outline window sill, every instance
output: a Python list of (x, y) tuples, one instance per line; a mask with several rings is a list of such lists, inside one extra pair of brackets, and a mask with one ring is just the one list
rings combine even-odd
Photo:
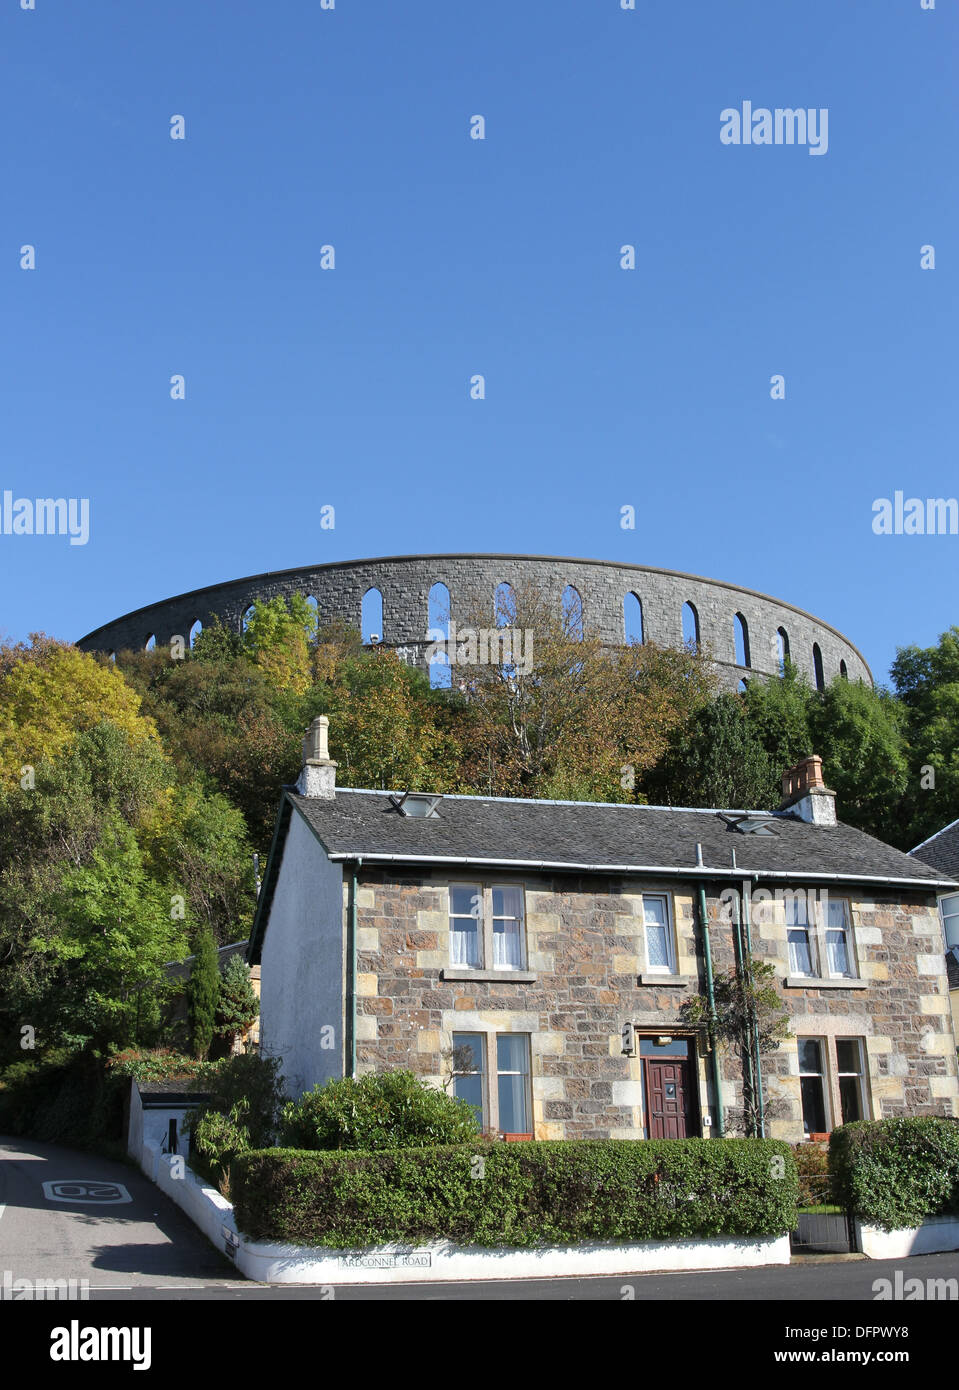
[(674, 974), (650, 972), (643, 972), (638, 975), (638, 984), (642, 986), (662, 986), (687, 988), (692, 982), (691, 978)]
[(806, 976), (788, 975), (782, 984), (786, 988), (823, 989), (847, 989), (860, 990), (868, 988), (869, 982), (860, 978), (825, 978)]
[(538, 979), (535, 971), (496, 969), (491, 970), (462, 968), (441, 969), (440, 978), (446, 981), (461, 982), (473, 981), (478, 982), (505, 982), (534, 983)]

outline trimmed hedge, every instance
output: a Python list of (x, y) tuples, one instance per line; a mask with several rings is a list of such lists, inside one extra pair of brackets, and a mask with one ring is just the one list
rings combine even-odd
[(458, 1245), (524, 1247), (594, 1241), (663, 1241), (725, 1235), (765, 1237), (785, 1234), (796, 1225), (797, 1172), (791, 1148), (783, 1141), (747, 1139), (685, 1141), (533, 1141), (511, 1144), (490, 1142), (369, 1153), (264, 1149), (238, 1156), (231, 1171), (231, 1191), (238, 1227), (251, 1239), (347, 1249), (394, 1242), (422, 1243), (445, 1238)]
[(959, 1212), (959, 1121), (942, 1117), (915, 1117), (851, 1123), (833, 1130), (830, 1140), (829, 1163), (838, 1199), (867, 1223), (885, 1230), (918, 1227), (926, 1217)]

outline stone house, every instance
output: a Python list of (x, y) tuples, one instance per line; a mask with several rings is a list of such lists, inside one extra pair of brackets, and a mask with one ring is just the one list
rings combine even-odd
[[(760, 1096), (763, 1132), (795, 1142), (851, 1119), (921, 1114), (959, 1116), (959, 1085), (937, 893), (959, 888), (950, 877), (836, 820), (835, 797), (822, 783), (821, 760), (812, 757), (785, 775), (783, 805), (771, 812), (739, 812), (338, 789), (323, 717), (310, 726), (298, 786), (284, 790), (248, 955), (261, 969), (261, 1053), (280, 1057), (293, 1094), (331, 1078), (405, 1066), (477, 1105), (484, 1130), (539, 1139), (672, 1137), (742, 1133), (749, 1089)], [(708, 1029), (687, 1019), (683, 1002), (709, 993), (749, 953), (772, 964), (792, 1035), (769, 1054), (710, 1043)]]
[[(946, 950), (946, 963), (954, 1029), (959, 1038), (959, 887), (955, 884), (939, 896), (939, 910)], [(950, 878), (959, 879), (959, 820), (954, 820), (908, 853)]]

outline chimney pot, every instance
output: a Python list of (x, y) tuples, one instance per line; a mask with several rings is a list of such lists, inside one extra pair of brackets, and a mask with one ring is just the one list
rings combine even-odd
[(335, 795), (335, 775), (337, 763), (329, 758), (328, 735), (329, 718), (323, 714), (313, 719), (303, 739), (303, 765), (296, 786), (302, 796), (333, 799)]
[(792, 809), (799, 818), (816, 825), (835, 826), (837, 822), (835, 807), (835, 792), (826, 787), (822, 772), (822, 758), (816, 754), (802, 760), (783, 774), (782, 782), (783, 800), (779, 810)]

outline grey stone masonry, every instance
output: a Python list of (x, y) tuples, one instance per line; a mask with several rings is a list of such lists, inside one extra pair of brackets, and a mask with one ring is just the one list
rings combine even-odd
[[(195, 623), (210, 624), (214, 617), (241, 631), (246, 611), (255, 600), (298, 594), (316, 599), (320, 625), (340, 618), (360, 630), (362, 601), (368, 590), (378, 589), (383, 600), (382, 644), (397, 650), (406, 661), (426, 669), (430, 589), (439, 582), (447, 587), (451, 619), (464, 624), (470, 596), (485, 589), (490, 594), (490, 626), (494, 624), (494, 595), (498, 584), (532, 582), (555, 594), (558, 607), (568, 585), (581, 596), (584, 630), (613, 645), (625, 641), (623, 599), (632, 592), (641, 603), (643, 638), (671, 648), (683, 644), (682, 609), (688, 601), (696, 612), (700, 641), (709, 649), (725, 684), (732, 688), (753, 676), (779, 673), (778, 631), (785, 631), (792, 664), (816, 683), (814, 647), (818, 647), (823, 681), (827, 684), (837, 673), (872, 684), (870, 669), (856, 647), (837, 630), (795, 606), (736, 585), (662, 569), (604, 561), (521, 555), (443, 554), (346, 561), (262, 574), (204, 588), (141, 608), (100, 627), (78, 641), (82, 650), (111, 652), (144, 648), (152, 637), (161, 648), (177, 635), (187, 640)], [(737, 615), (746, 623), (749, 664), (738, 663), (733, 628)]]

